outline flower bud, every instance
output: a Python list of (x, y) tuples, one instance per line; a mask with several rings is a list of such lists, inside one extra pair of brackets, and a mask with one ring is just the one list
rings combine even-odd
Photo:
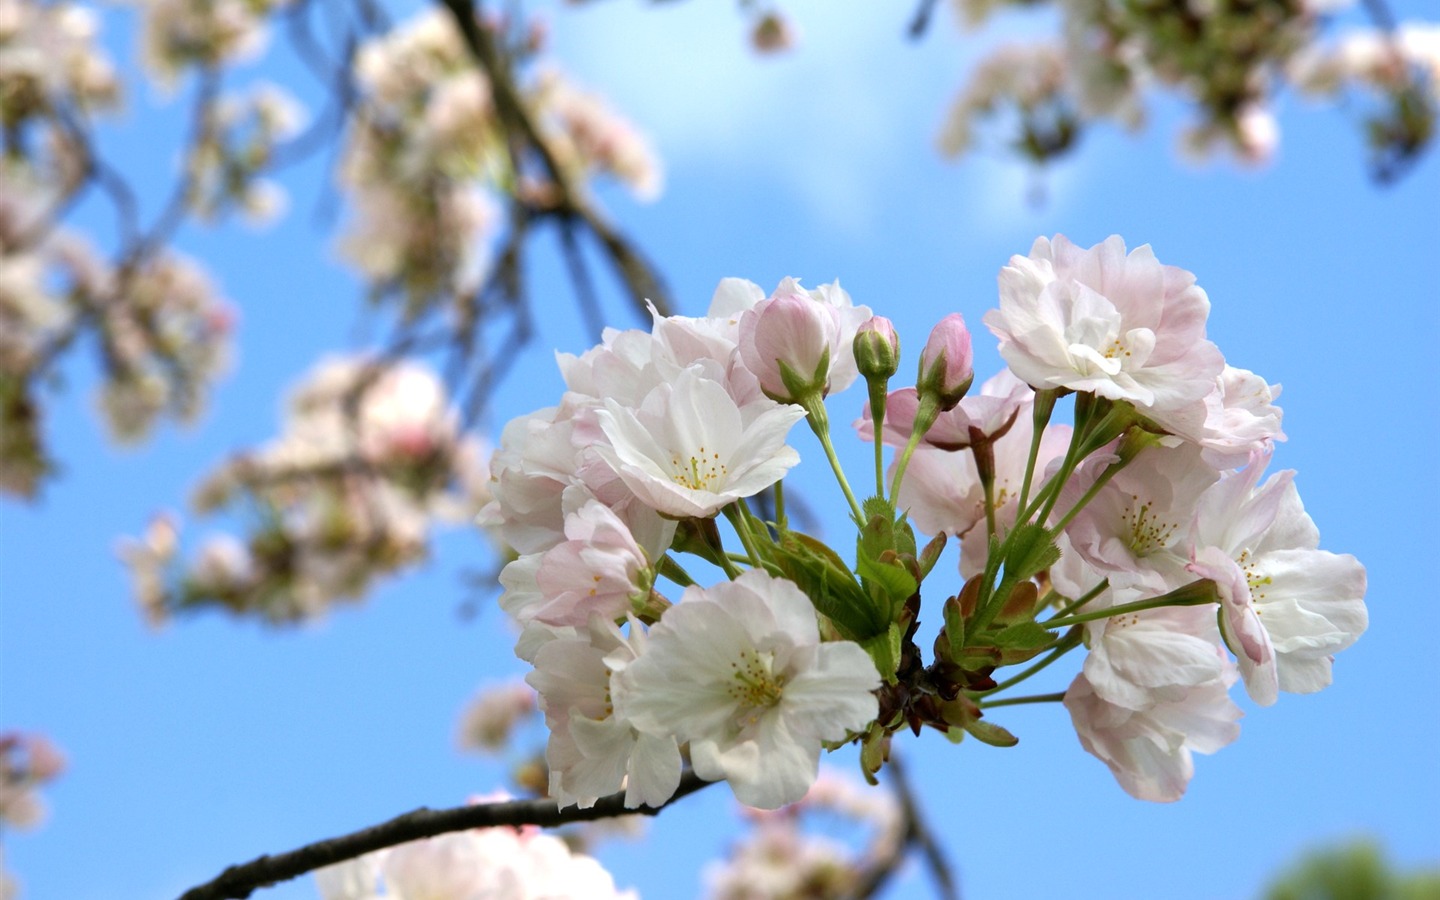
[(828, 393), (833, 343), (838, 333), (838, 326), (832, 313), (825, 305), (801, 294), (783, 294), (763, 301), (742, 315), (739, 325), (739, 348), (742, 362), (757, 378), (765, 394), (780, 402), (798, 402), (803, 396)]
[(947, 411), (954, 408), (966, 394), (973, 380), (973, 352), (970, 334), (960, 313), (951, 313), (940, 321), (931, 332), (921, 356), (916, 387), (922, 397), (928, 393), (936, 397), (942, 410)]
[(896, 373), (899, 363), (899, 339), (890, 319), (880, 316), (873, 316), (860, 325), (854, 340), (853, 348), (858, 370), (867, 380), (873, 379), (886, 381)]

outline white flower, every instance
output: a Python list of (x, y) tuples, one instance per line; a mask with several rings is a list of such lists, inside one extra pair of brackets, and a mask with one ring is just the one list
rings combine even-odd
[(595, 613), (606, 619), (615, 619), (624, 615), (630, 608), (632, 598), (645, 595), (653, 580), (650, 565), (651, 554), (662, 555), (673, 535), (673, 522), (665, 537), (665, 545), (647, 550), (639, 545), (624, 522), (611, 509), (591, 499), (565, 519), (566, 541), (545, 552), (536, 573), (536, 582), (545, 602), (532, 610), (533, 617), (550, 624), (584, 626)]
[(645, 653), (615, 679), (615, 705), (640, 731), (689, 741), (692, 764), (700, 778), (728, 780), (741, 803), (770, 810), (801, 799), (815, 779), (822, 742), (840, 740), (868, 726), (879, 711), (873, 692), (881, 680), (867, 653), (851, 642), (820, 643), (815, 611), (806, 596), (792, 583), (753, 569), (736, 580), (707, 589), (692, 586), (651, 631)]
[(1148, 244), (1126, 253), (1124, 241), (1116, 235), (1089, 249), (1081, 249), (1060, 235), (1053, 240), (1038, 237), (1028, 257), (1014, 256), (1000, 274), (1000, 305), (983, 319), (1000, 341), (1000, 354), (1019, 377), (1038, 389), (1063, 388), (1130, 402), (1167, 430), (1194, 429), (1204, 422), (1206, 398), (1225, 364), (1218, 348), (1204, 337), (1210, 302), (1190, 272), (1158, 263)]
[(639, 733), (612, 701), (612, 682), (645, 648), (645, 635), (640, 625), (632, 620), (628, 639), (616, 626), (593, 616), (588, 627), (569, 634), (561, 632), (533, 653), (534, 670), (525, 679), (539, 693), (550, 734), (545, 757), (550, 770), (550, 792), (561, 806), (591, 807), (601, 797), (625, 788), (627, 807), (660, 806), (673, 795), (679, 783), (682, 764), (676, 739), (668, 734)]
[(1364, 599), (1367, 572), (1355, 557), (1318, 550), (1319, 532), (1304, 510), (1289, 471), (1278, 473), (1256, 488), (1269, 454), (1254, 454), (1249, 468), (1222, 478), (1201, 499), (1195, 524), (1192, 572), (1217, 582), (1222, 600), (1226, 638), (1239, 660), (1248, 691), (1259, 704), (1274, 703), (1276, 689), (1298, 693), (1316, 692), (1331, 683), (1333, 654), (1353, 644), (1369, 624)]
[(1192, 750), (1210, 754), (1238, 738), (1241, 710), (1228, 698), (1228, 684), (1234, 682), (1233, 668), (1227, 678), (1217, 679), (1189, 690), (1179, 699), (1158, 704), (1139, 712), (1101, 699), (1083, 673), (1076, 677), (1063, 700), (1085, 750), (1105, 762), (1118, 782), (1132, 797), (1157, 802), (1171, 802), (1181, 798), (1193, 773)]
[[(1220, 475), (1204, 462), (1199, 447), (1186, 443), (1173, 448), (1157, 447), (1146, 449), (1107, 483), (1064, 530), (1074, 549), (1114, 584), (1143, 588), (1157, 596), (1195, 580), (1185, 569), (1190, 559), (1188, 537), (1200, 496)], [(1103, 454), (1085, 461), (1074, 479), (1064, 486), (1057, 512), (1064, 513), (1074, 506), (1115, 459)]]
[(747, 416), (722, 385), (686, 369), (673, 384), (662, 384), (650, 393), (638, 410), (628, 409), (610, 399), (596, 414), (608, 443), (593, 447), (641, 501), (664, 515), (676, 517), (708, 517), (738, 498), (750, 497), (782, 478), (799, 460), (798, 453), (783, 443), (791, 426), (806, 415), (800, 407), (763, 402), (768, 407)]
[(1204, 448), (1206, 461), (1218, 468), (1236, 468), (1246, 466), (1250, 453), (1267, 451), (1277, 441), (1283, 441), (1287, 438), (1281, 429), (1282, 409), (1273, 402), (1280, 396), (1280, 385), (1271, 385), (1255, 373), (1227, 365), (1217, 379), (1216, 388), (1206, 398), (1207, 413), (1202, 432), (1196, 436), (1186, 435), (1198, 441)]

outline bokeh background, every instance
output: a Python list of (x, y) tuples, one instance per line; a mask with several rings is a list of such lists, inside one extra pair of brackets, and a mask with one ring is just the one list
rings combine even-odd
[[(555, 59), (647, 130), (668, 167), (665, 193), (651, 206), (606, 193), (606, 205), (658, 262), (685, 314), (702, 314), (720, 277), (742, 276), (769, 288), (789, 274), (811, 285), (838, 278), (855, 299), (894, 319), (912, 361), (933, 322), (953, 310), (978, 323), (995, 301), (995, 272), (1042, 233), (1092, 245), (1113, 232), (1196, 274), (1213, 302), (1209, 333), (1232, 362), (1283, 384), (1286, 433), (1275, 465), (1292, 469), (1327, 550), (1354, 553), (1369, 567), (1370, 632), (1338, 659), (1331, 689), (1247, 711), (1240, 740), (1214, 757), (1200, 757), (1188, 796), (1176, 805), (1148, 805), (1124, 795), (1101, 763), (1082, 752), (1061, 707), (1008, 708), (994, 717), (1021, 737), (1016, 749), (950, 745), (936, 733), (899, 742), (933, 828), (946, 844), (966, 897), (1249, 897), (1302, 849), (1367, 834), (1406, 867), (1440, 860), (1440, 613), (1435, 584), (1440, 313), (1440, 160), (1429, 159), (1397, 186), (1380, 190), (1365, 178), (1357, 109), (1318, 109), (1294, 97), (1281, 99), (1282, 146), (1266, 168), (1181, 163), (1173, 147), (1185, 110), (1160, 100), (1140, 136), (1097, 126), (1070, 159), (1039, 174), (997, 152), (947, 164), (934, 147), (947, 105), (983, 46), (1050, 27), (1045, 16), (1007, 18), (980, 36), (964, 36), (943, 13), (921, 43), (904, 39), (910, 4), (787, 2), (801, 45), (782, 57), (756, 57), (732, 3), (710, 0), (660, 4), (613, 1), (545, 8)], [(502, 783), (505, 764), (459, 753), (454, 736), (461, 708), (479, 684), (520, 674), (500, 612), (461, 577), (493, 562), (485, 540), (463, 529), (444, 536), (429, 565), (317, 623), (281, 631), (208, 613), (150, 631), (135, 608), (114, 544), (162, 508), (182, 509), (192, 482), (224, 456), (274, 435), (285, 390), (321, 355), (365, 345), (385, 324), (360, 311), (360, 286), (336, 262), (322, 205), (329, 178), (323, 157), (283, 175), (294, 209), (271, 230), (187, 228), (178, 245), (206, 262), (240, 312), (238, 360), (200, 425), (126, 452), (106, 443), (88, 392), (95, 373), (78, 357), (48, 418), (49, 439), (66, 470), (37, 503), (0, 509), (0, 723), (50, 735), (68, 754), (70, 769), (45, 792), (52, 814), (43, 830), (6, 836), (5, 858), (32, 900), (171, 897), (233, 863), (373, 823), (419, 805), (450, 806)], [(715, 788), (665, 811), (642, 842), (608, 844), (601, 857), (620, 883), (655, 898), (697, 894), (703, 866), (733, 839), (734, 800)], [(554, 241), (531, 255), (539, 334), (492, 404), (491, 435), (512, 416), (552, 403), (562, 388), (550, 352), (590, 346)], [(172, 172), (180, 100), (141, 92), (101, 140), (153, 205)], [(841, 500), (809, 435), (796, 431), (805, 497), (841, 531)], [(104, 14), (107, 46), (133, 66), (136, 21), (123, 9)], [(307, 85), (283, 59), (247, 69), (245, 75)], [(859, 414), (862, 390), (831, 398), (832, 420), (843, 425)], [(867, 472), (868, 449), (843, 430), (837, 437), (856, 473)], [(621, 328), (645, 324), (611, 291), (606, 318)], [(1000, 363), (984, 329), (977, 336), (977, 369), (983, 379)], [(924, 896), (929, 884), (910, 871), (889, 896)], [(99, 204), (80, 210), (81, 223), (103, 233), (109, 218)], [(1061, 688), (1079, 659), (1038, 680), (1037, 691)], [(304, 879), (256, 896), (316, 897)], [(854, 772), (850, 754), (829, 761)]]

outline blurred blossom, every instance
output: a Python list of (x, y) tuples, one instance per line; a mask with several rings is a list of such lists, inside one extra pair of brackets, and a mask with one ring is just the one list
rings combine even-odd
[(464, 748), (490, 753), (500, 752), (506, 750), (516, 729), (537, 711), (535, 691), (520, 679), (481, 687), (467, 705), (462, 715), (459, 731), (459, 743)]
[(141, 56), (152, 78), (163, 87), (173, 88), (187, 68), (212, 68), (253, 58), (263, 51), (268, 40), (267, 17), (285, 4), (285, 0), (131, 0), (140, 10), (143, 17)]
[(635, 900), (635, 892), (617, 890), (612, 876), (592, 857), (572, 852), (563, 840), (532, 827), (499, 827), (455, 832), (403, 844), (319, 870), (314, 873), (321, 900), (471, 900), (482, 897), (497, 900), (528, 900), (532, 898), (573, 898), (577, 900)]
[(156, 607), (152, 554), (133, 550), (127, 555), (148, 614), (211, 604), (281, 622), (322, 614), (336, 600), (361, 597), (378, 578), (424, 559), (436, 521), (469, 521), (489, 499), (486, 457), (476, 438), (461, 432), (457, 415), (436, 375), (418, 362), (382, 363), (362, 357), (324, 360), (292, 395), (282, 435), (260, 450), (236, 456), (216, 469), (199, 487), (194, 502), (200, 513), (242, 503), (260, 512), (252, 532), (244, 539), (222, 534), (205, 542), (188, 567), (174, 573)]
[[(710, 863), (705, 870), (706, 896), (715, 900), (756, 900), (760, 898), (841, 898), (854, 896), (869, 866), (884, 864), (899, 849), (904, 839), (905, 821), (893, 793), (872, 789), (824, 768), (803, 800), (775, 811), (745, 809), (752, 826), (750, 833), (733, 847), (726, 859)], [(816, 834), (806, 826), (825, 825), (837, 819), (850, 827), (844, 830), (858, 832), (853, 840), (843, 841), (832, 835)]]

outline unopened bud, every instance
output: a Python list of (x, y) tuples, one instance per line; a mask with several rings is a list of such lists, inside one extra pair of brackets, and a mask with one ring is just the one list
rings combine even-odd
[(739, 325), (739, 348), (742, 361), (757, 377), (765, 394), (780, 402), (797, 403), (809, 395), (823, 395), (828, 393), (833, 344), (839, 332), (834, 315), (828, 307), (808, 297), (797, 294), (785, 294), (763, 301), (742, 315)]
[(891, 321), (887, 317), (873, 316), (859, 326), (853, 344), (853, 349), (859, 373), (868, 380), (888, 381), (898, 370), (900, 349), (898, 336)]
[(970, 334), (960, 313), (951, 313), (940, 321), (931, 332), (921, 356), (916, 387), (922, 397), (928, 393), (936, 397), (942, 410), (947, 411), (957, 406), (973, 382), (973, 352)]

